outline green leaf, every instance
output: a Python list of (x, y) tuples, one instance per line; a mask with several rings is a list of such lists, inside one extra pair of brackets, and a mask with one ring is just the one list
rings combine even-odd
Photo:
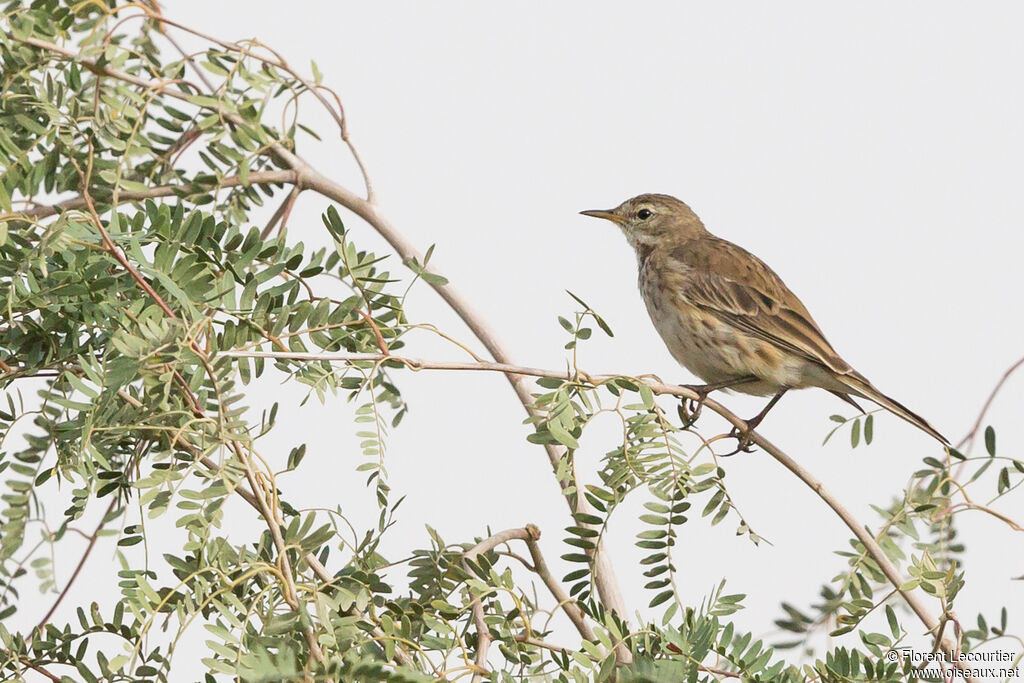
[(345, 228), (340, 216), (335, 206), (331, 203), (322, 218), (329, 232), (336, 241), (342, 241), (345, 235)]
[(192, 95), (187, 98), (190, 103), (200, 107), (217, 110), (219, 109), (222, 102), (216, 98), (202, 95)]
[(550, 433), (558, 442), (570, 449), (578, 449), (579, 445), (575, 437), (570, 434), (558, 420), (551, 420), (547, 425)]
[(997, 487), (997, 492), (1001, 494), (1010, 489), (1009, 469), (1005, 467), (1000, 470)]
[(899, 639), (901, 630), (894, 611), (890, 605), (885, 605), (885, 612), (893, 639), (897, 640)]
[(674, 594), (673, 590), (669, 589), (658, 593), (650, 602), (648, 607), (653, 608), (663, 603), (672, 598)]
[(441, 275), (424, 270), (420, 273), (420, 277), (426, 282), (434, 286), (444, 286), (449, 284), (449, 280)]
[(649, 386), (641, 382), (638, 387), (639, 391), (644, 407), (648, 410), (652, 410), (655, 404), (653, 392)]
[(287, 470), (295, 470), (301, 463), (305, 456), (306, 452), (306, 444), (303, 443), (291, 450), (288, 457), (287, 464)]
[(224, 77), (228, 76), (228, 71), (219, 65), (211, 61), (204, 60), (200, 63), (205, 69), (218, 76)]

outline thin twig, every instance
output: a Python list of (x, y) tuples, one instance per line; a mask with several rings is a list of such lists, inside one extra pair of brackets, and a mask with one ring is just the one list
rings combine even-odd
[(32, 636), (40, 634), (69, 592), (76, 580), (90, 555), (106, 522), (107, 518), (116, 506), (117, 496), (112, 494), (111, 502), (104, 513), (99, 523), (90, 537), (86, 548), (65, 586), (47, 612), (33, 630)]
[(548, 568), (541, 552), (536, 538), (526, 538), (526, 543), (533, 561), (533, 571), (537, 574), (554, 597), (563, 611), (572, 622), (581, 636), (588, 641), (596, 641), (595, 635), (586, 621), (582, 612), (573, 599), (568, 596), (561, 585), (553, 576)]
[[(276, 59), (270, 59), (249, 51), (241, 45), (224, 41), (168, 19), (147, 9), (143, 8), (147, 15), (158, 19), (161, 23), (173, 26), (228, 50), (234, 51), (281, 69), (297, 80), (306, 90), (314, 95), (331, 116), (338, 127), (340, 136), (348, 148), (361, 174), (366, 193), (365, 200), (370, 204), (376, 204), (376, 196), (373, 182), (366, 165), (357, 147), (353, 144), (347, 122), (347, 116), (341, 99), (333, 90), (309, 81), (295, 70), (278, 54), (266, 46), (260, 45), (275, 55)], [(195, 66), (194, 60), (187, 56), (168, 33), (164, 33), (166, 37), (190, 63), (210, 92), (215, 90), (203, 72)], [(334, 96), (336, 108), (320, 93), (321, 89)]]
[[(471, 603), (472, 614), (477, 632), (477, 644), (475, 660), (475, 668), (472, 679), (473, 683), (478, 683), (483, 680), (487, 670), (487, 657), (490, 645), (493, 639), (487, 626), (481, 599), (474, 596)], [(523, 528), (516, 528), (503, 531), (489, 537), (474, 546), (463, 555), (464, 563), (474, 563), (477, 557), (510, 540), (526, 540), (540, 537), (540, 530), (535, 526), (531, 524)]]
[(62, 679), (47, 670), (46, 669), (31, 662), (23, 661), (21, 663), (27, 667), (45, 676), (56, 683), (61, 683)]
[(260, 234), (261, 239), (267, 239), (270, 235), (280, 220), (281, 230), (283, 230), (286, 226), (288, 218), (301, 189), (296, 185), (288, 194), (284, 200), (275, 211), (271, 218)]
[[(210, 91), (216, 90), (207, 76), (203, 69), (199, 68), (196, 64), (193, 56), (186, 52), (168, 31), (162, 27), (162, 25), (165, 21), (161, 14), (151, 9), (146, 12), (153, 18), (157, 19), (161, 23), (161, 31), (163, 36), (192, 68), (196, 75)], [(127, 16), (126, 20), (133, 18)]]
[(995, 399), (1008, 379), (1020, 368), (1024, 365), (1024, 356), (1011, 365), (1003, 374), (1000, 379), (990, 393), (971, 429), (955, 447), (960, 451), (965, 445), (972, 444), (975, 438), (983, 420)]
[(84, 190), (82, 197), (92, 217), (106, 249), (122, 267), (126, 270), (139, 286), (164, 312), (170, 318), (177, 319), (176, 315), (168, 305), (149, 283), (128, 260), (124, 253), (113, 241), (105, 229), (92, 201), (89, 192)]

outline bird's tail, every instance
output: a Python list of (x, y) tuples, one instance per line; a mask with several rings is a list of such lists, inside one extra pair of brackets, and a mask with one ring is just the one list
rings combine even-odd
[(852, 372), (838, 376), (841, 381), (849, 387), (854, 395), (869, 399), (892, 413), (917, 427), (939, 441), (947, 447), (951, 443), (924, 419), (897, 401), (884, 394), (873, 386), (869, 381), (858, 373)]

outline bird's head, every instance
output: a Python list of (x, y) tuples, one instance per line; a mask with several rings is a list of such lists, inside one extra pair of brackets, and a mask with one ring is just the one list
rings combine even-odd
[(696, 238), (707, 232), (703, 224), (693, 211), (683, 202), (671, 196), (662, 194), (642, 194), (624, 202), (614, 209), (581, 211), (583, 215), (609, 220), (617, 224), (623, 231), (631, 245), (638, 249), (655, 247), (662, 243), (683, 241)]

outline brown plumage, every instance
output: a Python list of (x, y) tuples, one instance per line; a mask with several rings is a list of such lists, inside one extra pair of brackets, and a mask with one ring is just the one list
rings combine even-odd
[[(851, 396), (869, 399), (948, 445), (948, 441), (925, 420), (879, 390), (841, 358), (826, 339), (804, 305), (763, 261), (739, 246), (710, 234), (686, 203), (667, 195), (643, 194), (607, 211), (583, 211), (585, 215), (608, 219), (619, 225), (638, 255), (640, 288), (653, 323), (675, 359), (710, 385), (727, 385), (746, 394), (776, 395), (769, 407), (788, 389), (821, 387), (856, 405)], [(752, 421), (751, 427), (761, 420), (767, 409)]]

